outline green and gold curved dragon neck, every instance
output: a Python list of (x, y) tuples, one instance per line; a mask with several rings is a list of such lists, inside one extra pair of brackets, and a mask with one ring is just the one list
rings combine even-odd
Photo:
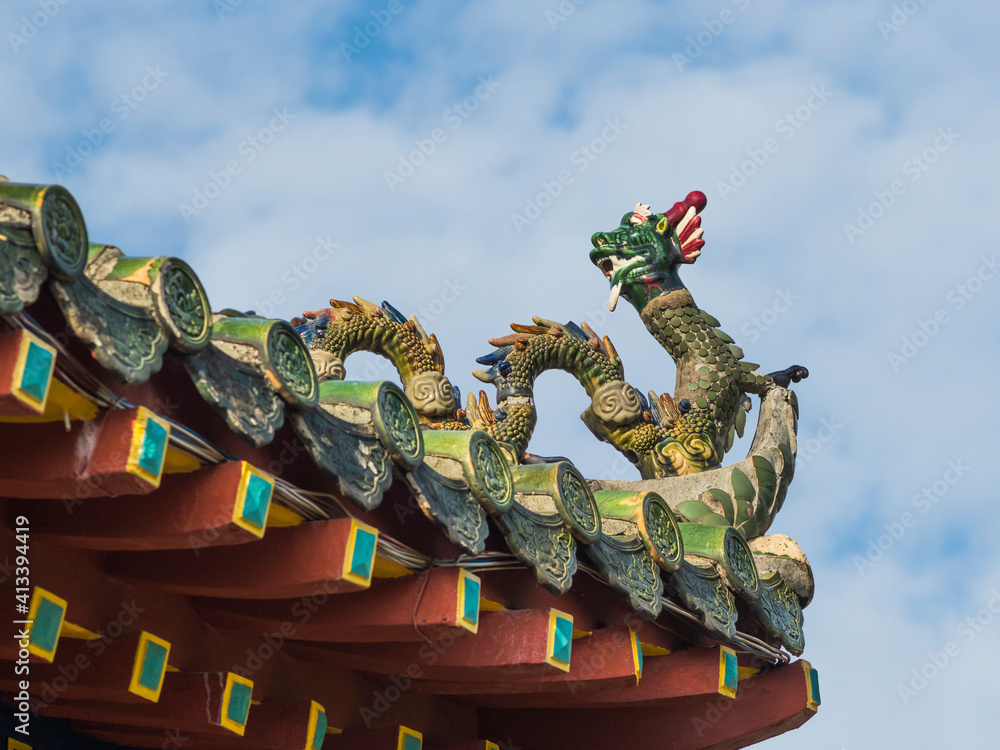
[(695, 191), (664, 213), (654, 214), (642, 203), (624, 216), (616, 229), (592, 235), (591, 261), (603, 271), (611, 286), (609, 310), (623, 297), (636, 308), (648, 330), (673, 359), (677, 368), (675, 393), (644, 397), (624, 379), (622, 363), (609, 339), (601, 339), (589, 327), (534, 318), (534, 325), (512, 325), (513, 334), (489, 341), (498, 349), (476, 361), (489, 367), (473, 374), (497, 387), (497, 409), (491, 409), (484, 392), (461, 410), (457, 391), (444, 374), (444, 359), (435, 337), (426, 335), (414, 317), (407, 320), (386, 302), (380, 308), (356, 297), (355, 304), (331, 300), (331, 308), (306, 313), (299, 330), (309, 346), (321, 377), (344, 378), (343, 359), (354, 350), (378, 352), (392, 361), (426, 429), (484, 429), (502, 444), (515, 462), (523, 461), (537, 418), (533, 397), (533, 382), (543, 372), (556, 368), (574, 374), (592, 400), (582, 419), (598, 438), (611, 444), (638, 467), (644, 479), (692, 474), (718, 467), (736, 432), (742, 435), (750, 393), (763, 397), (770, 390), (807, 376), (806, 369), (795, 366), (769, 376), (756, 372), (758, 365), (743, 361), (743, 353), (712, 316), (699, 309), (677, 273), (680, 265), (694, 263), (704, 244), (699, 213), (707, 203), (703, 194)]
[(765, 395), (772, 388), (806, 376), (805, 368), (791, 368), (773, 377), (756, 372), (758, 365), (743, 361), (743, 353), (730, 336), (718, 328), (720, 322), (698, 307), (677, 273), (681, 265), (695, 262), (704, 244), (699, 213), (706, 204), (705, 195), (695, 191), (663, 214), (654, 214), (642, 203), (623, 217), (618, 228), (592, 235), (591, 261), (603, 271), (611, 286), (609, 309), (613, 311), (622, 296), (634, 306), (650, 333), (674, 360), (677, 370), (674, 397), (664, 419), (659, 420), (667, 435), (652, 451), (653, 472), (643, 471), (643, 478), (694, 473), (719, 466), (724, 453), (731, 446), (734, 430), (741, 434), (750, 402), (746, 394)]

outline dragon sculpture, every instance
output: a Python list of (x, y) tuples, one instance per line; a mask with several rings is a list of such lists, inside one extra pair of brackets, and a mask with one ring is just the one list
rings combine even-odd
[[(618, 450), (637, 467), (643, 480), (677, 481), (718, 470), (737, 433), (742, 436), (752, 393), (765, 404), (747, 466), (758, 468), (758, 476), (775, 477), (775, 460), (790, 477), (795, 441), (794, 395), (785, 388), (809, 375), (800, 365), (764, 375), (757, 365), (743, 360), (743, 353), (714, 317), (699, 308), (677, 273), (681, 265), (694, 263), (704, 245), (700, 213), (707, 203), (703, 193), (695, 191), (663, 213), (654, 213), (643, 203), (624, 215), (618, 228), (593, 234), (590, 260), (603, 272), (611, 287), (609, 310), (623, 297), (635, 307), (649, 332), (674, 360), (677, 372), (674, 393), (644, 396), (624, 380), (623, 364), (609, 338), (600, 338), (585, 322), (562, 324), (536, 317), (531, 325), (512, 324), (513, 333), (489, 341), (497, 349), (476, 361), (488, 368), (472, 373), (481, 381), (495, 385), (497, 408), (491, 408), (485, 391), (461, 406), (458, 391), (445, 375), (444, 357), (436, 337), (425, 332), (414, 316), (407, 319), (387, 302), (380, 307), (356, 297), (354, 303), (331, 300), (331, 307), (303, 313), (304, 318), (293, 321), (308, 346), (321, 378), (344, 379), (344, 359), (356, 350), (385, 355), (394, 365), (425, 430), (484, 430), (497, 440), (514, 465), (539, 460), (526, 452), (536, 421), (532, 384), (541, 373), (555, 368), (571, 373), (581, 384), (592, 401), (581, 417), (592, 433)], [(747, 473), (737, 466), (727, 478), (725, 489), (695, 481), (677, 508), (687, 521), (735, 525), (750, 538), (763, 534), (780, 505), (773, 487), (767, 500), (752, 485), (749, 494), (738, 476)]]

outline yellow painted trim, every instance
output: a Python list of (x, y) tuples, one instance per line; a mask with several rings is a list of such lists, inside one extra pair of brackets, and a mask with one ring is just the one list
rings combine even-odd
[(587, 631), (581, 630), (574, 628), (572, 632), (572, 640), (578, 640), (589, 636), (593, 634), (593, 631)]
[(397, 750), (404, 750), (405, 740), (407, 736), (416, 737), (420, 742), (422, 747), (423, 738), (422, 733), (404, 726), (400, 726), (397, 743)]
[(640, 642), (641, 649), (643, 656), (657, 656), (668, 655), (672, 652), (668, 649)]
[[(234, 524), (248, 531), (258, 538), (263, 538), (267, 527), (271, 509), (274, 505), (273, 500), (275, 482), (273, 477), (244, 461), (242, 465), (241, 477), (238, 486), (234, 506), (232, 520)], [(243, 517), (247, 496), (247, 487), (251, 476), (256, 476), (269, 484), (271, 488), (271, 494), (268, 505), (268, 510), (263, 527), (259, 527), (247, 520)]]
[[(459, 579), (457, 589), (456, 606), (457, 617), (456, 621), (459, 626), (474, 634), (478, 634), (479, 622), (479, 615), (474, 623), (469, 620), (465, 617), (465, 595), (466, 591), (465, 584), (466, 579), (472, 579), (476, 581), (481, 595), (482, 588), (482, 582), (480, 578), (463, 568), (459, 568)], [(480, 595), (480, 603), (482, 599)]]
[[(26, 330), (22, 330), (18, 354), (14, 368), (11, 393), (14, 397), (23, 404), (40, 415), (44, 414), (54, 375), (57, 353), (56, 349), (38, 337)], [(49, 378), (44, 399), (40, 401), (25, 391), (21, 390), (20, 385), (26, 364), (28, 352), (31, 344), (35, 344), (52, 355), (52, 366), (49, 373)]]
[[(736, 690), (727, 686), (725, 682), (726, 672), (726, 655), (729, 654), (736, 659), (736, 654), (734, 650), (726, 646), (720, 646), (719, 655), (719, 666), (718, 693), (729, 698), (736, 698)], [(737, 668), (737, 683), (738, 681), (738, 666)]]
[[(254, 682), (229, 671), (224, 691), (221, 707), (220, 720), (220, 726), (221, 726), (241, 736), (245, 734), (245, 724), (240, 724), (228, 718), (228, 710), (234, 683), (248, 686), (252, 692)], [(251, 699), (251, 707), (254, 702)], [(248, 709), (247, 719), (249, 715), (249, 707)]]
[(634, 672), (637, 683), (642, 677), (640, 665), (641, 651), (641, 646), (636, 632), (630, 629), (630, 642), (633, 659)]
[[(351, 570), (354, 552), (358, 530), (365, 530), (375, 535), (375, 545), (377, 551), (378, 533), (378, 529), (363, 523), (352, 517), (351, 522), (351, 527), (345, 551), (342, 575), (342, 579), (360, 586), (364, 588), (369, 588), (371, 583), (371, 577), (367, 578), (354, 574)], [(372, 567), (372, 574), (374, 574), (374, 563), (377, 558), (377, 553), (374, 557)]]
[(480, 602), (480, 611), (507, 611), (507, 608), (501, 604), (481, 597)]
[[(158, 702), (164, 682), (165, 674), (168, 669), (171, 643), (148, 632), (144, 631), (140, 635), (140, 639), (135, 654), (129, 687), (130, 692), (155, 703)], [(158, 688), (152, 690), (140, 684), (140, 679), (149, 643), (153, 643), (164, 647), (167, 651), (164, 663), (164, 673), (160, 676)]]
[(196, 457), (184, 452), (168, 446), (165, 455), (162, 473), (166, 474), (189, 473), (197, 470), (201, 468), (202, 464)]
[(414, 571), (397, 562), (388, 559), (376, 553), (372, 578), (380, 579), (389, 578), (398, 578), (413, 574)]
[(275, 503), (272, 498), (266, 523), (267, 528), (273, 528), (297, 526), (304, 522), (304, 517), (293, 510), (282, 505)]
[(53, 662), (58, 645), (67, 608), (67, 601), (36, 585), (33, 591), (27, 619), (33, 622), (43, 599), (47, 600), (59, 606), (62, 612), (55, 644), (50, 652), (30, 641), (34, 624), (28, 626), (29, 642), (28, 649), (29, 653), (37, 656), (49, 662)]
[(756, 675), (762, 671), (758, 668), (750, 667), (738, 667), (738, 681), (743, 681), (752, 677)]
[(96, 417), (100, 408), (94, 403), (70, 388), (57, 378), (53, 377), (49, 387), (48, 396), (44, 413), (31, 415), (7, 416), (0, 417), (0, 422), (7, 423), (45, 423), (63, 421), (67, 416), (71, 420), (80, 420), (87, 421)]
[(31, 746), (8, 737), (7, 750), (32, 750)]
[(150, 277), (150, 271), (152, 267), (159, 259), (154, 257), (149, 259), (146, 263), (134, 270), (130, 275), (115, 279), (121, 281), (138, 283), (148, 287), (152, 284)]
[(816, 696), (814, 696), (811, 675), (811, 671), (815, 670), (807, 660), (801, 660), (800, 663), (802, 666), (806, 683), (807, 698), (806, 707), (811, 711), (816, 712), (821, 704), (821, 700), (816, 700)]
[[(313, 738), (316, 730), (320, 713), (326, 716), (326, 710), (322, 705), (315, 701), (311, 701), (309, 720), (307, 724), (307, 730), (304, 750), (314, 750)], [(329, 733), (328, 729), (324, 734)]]
[[(126, 469), (130, 473), (143, 479), (155, 488), (159, 487), (163, 471), (162, 465), (159, 474), (154, 475), (139, 464), (140, 453), (148, 422), (152, 421), (158, 424), (166, 430), (167, 434), (166, 441), (169, 446), (170, 432), (170, 423), (152, 412), (145, 407), (139, 406), (136, 418), (133, 422), (133, 427), (131, 443)], [(166, 461), (166, 447), (164, 457), (164, 465)]]
[(485, 741), (484, 750), (500, 750), (500, 746), (496, 743), (489, 741)]
[(100, 638), (100, 635), (81, 626), (68, 622), (64, 619), (60, 629), (60, 638), (67, 638), (79, 640), (96, 640)]
[(568, 619), (572, 624), (573, 620), (573, 615), (554, 609), (549, 609), (549, 614), (548, 631), (546, 649), (546, 663), (568, 673), (570, 669), (570, 664), (555, 658), (553, 654), (555, 645), (556, 623), (558, 619)]

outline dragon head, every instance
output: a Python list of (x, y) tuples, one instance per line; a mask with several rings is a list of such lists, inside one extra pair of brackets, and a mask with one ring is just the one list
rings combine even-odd
[(619, 227), (609, 232), (596, 232), (591, 239), (594, 248), (590, 253), (590, 260), (604, 272), (611, 286), (609, 310), (615, 310), (619, 296), (623, 296), (640, 312), (651, 299), (672, 290), (685, 288), (676, 271), (680, 265), (694, 263), (703, 244), (699, 213), (707, 203), (704, 193), (694, 191), (663, 214), (652, 214), (648, 205), (638, 204), (635, 209), (624, 216)]

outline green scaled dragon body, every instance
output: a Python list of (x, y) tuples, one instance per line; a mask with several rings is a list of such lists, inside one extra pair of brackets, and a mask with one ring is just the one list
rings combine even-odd
[(662, 396), (658, 423), (667, 435), (653, 450), (652, 467), (639, 466), (644, 478), (689, 474), (719, 466), (725, 451), (731, 447), (734, 433), (742, 434), (746, 411), (751, 407), (747, 394), (766, 395), (771, 389), (798, 381), (809, 373), (798, 365), (768, 376), (757, 372), (758, 365), (743, 360), (743, 353), (730, 336), (718, 328), (720, 322), (698, 307), (678, 276), (679, 266), (695, 262), (704, 244), (699, 213), (706, 203), (703, 193), (694, 192), (662, 214), (651, 214), (649, 206), (640, 204), (624, 217), (617, 229), (592, 235), (591, 261), (603, 271), (611, 286), (609, 309), (613, 311), (622, 296), (635, 307), (648, 330), (673, 359), (677, 369), (674, 397)]
[(699, 309), (679, 277), (678, 267), (695, 262), (704, 243), (698, 214), (705, 205), (704, 194), (694, 192), (666, 212), (653, 214), (646, 205), (637, 205), (614, 230), (593, 234), (590, 259), (603, 271), (611, 286), (609, 310), (623, 297), (636, 308), (648, 331), (675, 361), (677, 372), (674, 394), (644, 396), (624, 380), (623, 366), (610, 340), (598, 336), (585, 324), (561, 324), (535, 317), (533, 325), (512, 325), (513, 334), (490, 340), (497, 350), (477, 360), (489, 368), (473, 374), (497, 388), (497, 408), (492, 409), (484, 392), (461, 408), (458, 392), (444, 374), (444, 358), (435, 336), (428, 336), (413, 317), (407, 320), (386, 302), (380, 307), (355, 297), (354, 303), (331, 300), (331, 308), (306, 312), (299, 325), (321, 377), (344, 378), (343, 359), (358, 349), (379, 353), (393, 362), (425, 428), (452, 430), (483, 429), (495, 437), (516, 464), (528, 459), (526, 452), (536, 420), (532, 383), (544, 371), (558, 369), (574, 374), (592, 400), (582, 417), (591, 432), (614, 447), (637, 466), (644, 480), (695, 474), (719, 467), (736, 434), (742, 434), (750, 394), (763, 396), (809, 374), (799, 366), (769, 375), (760, 374), (711, 315)]

